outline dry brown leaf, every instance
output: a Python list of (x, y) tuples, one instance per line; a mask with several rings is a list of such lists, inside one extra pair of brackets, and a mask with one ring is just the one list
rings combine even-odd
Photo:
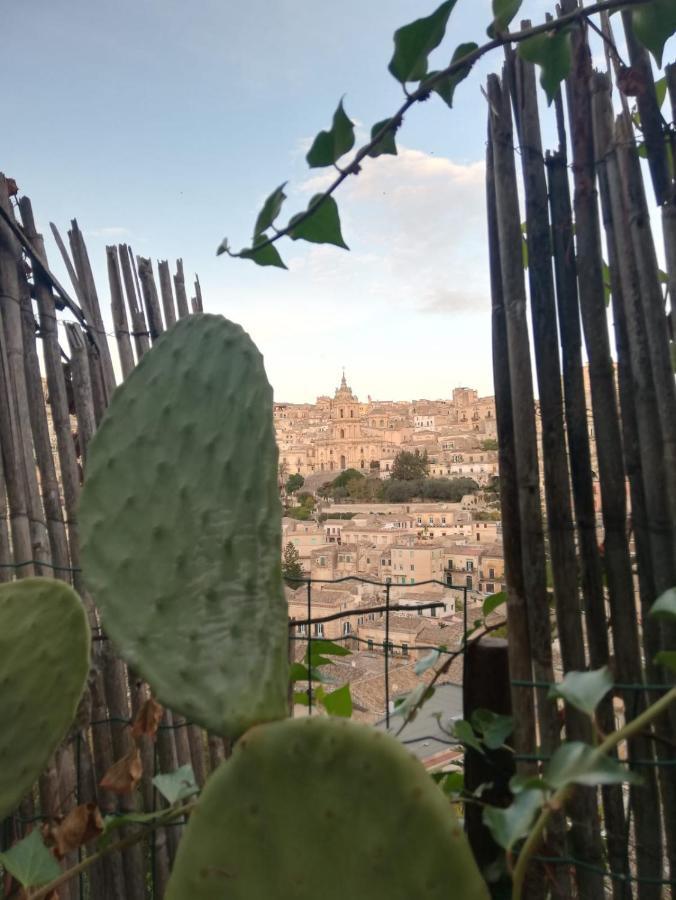
[(90, 803), (76, 806), (59, 823), (49, 826), (48, 842), (53, 843), (55, 855), (59, 859), (98, 836), (103, 830), (103, 821), (99, 810), (95, 803)]
[(132, 737), (136, 740), (143, 735), (154, 738), (156, 734), (164, 713), (164, 708), (151, 697), (143, 703), (132, 723)]
[(100, 783), (100, 787), (117, 794), (125, 794), (133, 792), (141, 777), (143, 772), (141, 757), (139, 748), (134, 746), (123, 758), (114, 763), (104, 776)]
[(619, 71), (616, 79), (620, 91), (627, 96), (633, 97), (639, 96), (645, 91), (646, 83), (643, 73), (637, 68), (632, 66), (628, 67), (622, 66)]

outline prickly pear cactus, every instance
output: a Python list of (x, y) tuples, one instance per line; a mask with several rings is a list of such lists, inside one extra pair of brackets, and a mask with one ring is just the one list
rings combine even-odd
[(320, 717), (291, 720), (253, 728), (237, 743), (232, 757), (222, 765), (208, 782), (180, 845), (165, 900), (271, 900), (412, 900), (487, 900), (488, 892), (448, 800), (421, 766), (395, 739), (369, 727), (344, 720)]
[(83, 607), (76, 593), (62, 581), (45, 578), (28, 578), (0, 586), (0, 818), (12, 811), (33, 785), (73, 721), (89, 670), (90, 633)]
[(233, 738), (253, 724), (285, 716), (287, 705), (288, 665), (287, 609), (281, 575), (281, 513), (277, 482), (277, 453), (273, 425), (271, 389), (265, 374), (262, 357), (246, 332), (221, 316), (202, 314), (183, 319), (161, 337), (115, 394), (90, 449), (80, 509), (83, 572), (107, 631), (123, 658), (149, 683), (160, 700), (214, 732)]

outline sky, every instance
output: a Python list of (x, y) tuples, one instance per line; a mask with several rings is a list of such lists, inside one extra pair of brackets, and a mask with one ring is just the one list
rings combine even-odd
[[(85, 234), (105, 315), (109, 304), (104, 246), (125, 241), (140, 255), (184, 261), (187, 276), (198, 271), (207, 312), (220, 313), (244, 326), (262, 351), (277, 401), (303, 402), (336, 389), (344, 366), (352, 389), (363, 399), (446, 398), (454, 386), (469, 385), (492, 394), (489, 290), (484, 208), (485, 101), (480, 91), (488, 72), (500, 68), (498, 55), (483, 60), (458, 90), (452, 112), (435, 96), (411, 110), (397, 137), (400, 155), (367, 161), (360, 176), (349, 178), (337, 197), (349, 251), (287, 240), (278, 245), (289, 272), (214, 255), (224, 235), (234, 248), (249, 246), (254, 220), (267, 194), (288, 179), (288, 197), (280, 221), (306, 207), (311, 196), (326, 183), (326, 170), (308, 170), (304, 157), (315, 133), (328, 127), (340, 97), (362, 141), (373, 123), (387, 117), (402, 103), (401, 87), (387, 71), (394, 29), (436, 8), (423, 0), (249, 0), (118, 0), (106, 3), (83, 0), (6, 1), (3, 5), (2, 83), (13, 87), (3, 95), (3, 130), (0, 134), (0, 167), (31, 198), (53, 270), (67, 281), (48, 227), (53, 220), (64, 235), (74, 216)], [(491, 15), (491, 0), (459, 0), (449, 23), (446, 40), (431, 58), (431, 69), (446, 64), (456, 45), (469, 39), (482, 43)], [(552, 4), (549, 0), (525, 0), (521, 13), (539, 23)]]

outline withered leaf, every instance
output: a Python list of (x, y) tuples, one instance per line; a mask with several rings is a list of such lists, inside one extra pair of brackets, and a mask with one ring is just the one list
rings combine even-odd
[(88, 803), (77, 806), (73, 809), (57, 824), (50, 826), (48, 839), (53, 842), (55, 855), (60, 859), (69, 853), (97, 837), (103, 830), (103, 821), (99, 810), (95, 803)]
[(151, 697), (143, 703), (132, 723), (132, 737), (136, 740), (143, 735), (154, 738), (156, 734), (164, 713), (164, 708)]
[(100, 787), (117, 794), (125, 794), (133, 792), (142, 775), (143, 771), (141, 756), (139, 748), (134, 746), (123, 758), (114, 763), (106, 773), (100, 783)]

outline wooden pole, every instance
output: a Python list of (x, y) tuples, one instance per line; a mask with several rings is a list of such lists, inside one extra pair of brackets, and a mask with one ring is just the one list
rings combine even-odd
[[(484, 637), (468, 643), (463, 662), (463, 718), (471, 723), (473, 712), (484, 709), (500, 715), (512, 715), (509, 684), (510, 674), (509, 654), (507, 641), (499, 638)], [(487, 785), (481, 795), (482, 802), (499, 807), (508, 806), (513, 800), (508, 782), (516, 770), (512, 752), (506, 749), (488, 750), (482, 753), (467, 746), (464, 759), (464, 791), (471, 796), (481, 784)], [(482, 871), (502, 857), (504, 852), (495, 842), (482, 820), (483, 808), (469, 802), (465, 808), (464, 818), (465, 830), (476, 861)], [(498, 883), (492, 886), (494, 891), (508, 892), (511, 881), (505, 873)], [(505, 743), (512, 743), (508, 737)]]
[(137, 260), (139, 277), (144, 301), (151, 341), (154, 343), (162, 332), (164, 331), (156, 287), (153, 275), (151, 259), (138, 256)]
[[(553, 276), (551, 262), (551, 230), (548, 212), (548, 198), (540, 129), (534, 66), (519, 59), (515, 64), (515, 95), (525, 197), (532, 329), (542, 426), (542, 453), (547, 521), (557, 623), (564, 671), (583, 671), (586, 667), (581, 608), (577, 577), (577, 556), (574, 542), (566, 443), (564, 429)], [(585, 863), (575, 868), (580, 900), (595, 900), (603, 891), (603, 877), (592, 867), (601, 868), (603, 856), (597, 810), (596, 788), (575, 791), (569, 802), (572, 824), (570, 834), (574, 856)], [(587, 742), (593, 740), (589, 718), (573, 706), (565, 704), (566, 733), (569, 739)], [(530, 27), (531, 22), (522, 22), (522, 28)]]
[(189, 315), (188, 301), (186, 292), (184, 272), (182, 259), (176, 259), (176, 273), (173, 277), (179, 319)]
[[(515, 443), (521, 532), (522, 560), (535, 679), (541, 683), (552, 683), (554, 679), (552, 660), (543, 531), (539, 491), (539, 480), (529, 342), (526, 318), (526, 300), (521, 254), (521, 230), (513, 146), (514, 142), (508, 92), (502, 88), (497, 76), (489, 76), (488, 90), (495, 172), (497, 218), (505, 311)], [(559, 743), (559, 726), (555, 707), (547, 700), (547, 690), (538, 689), (538, 716), (542, 748), (546, 754), (551, 754)], [(555, 816), (549, 837), (555, 855), (565, 856), (564, 824), (561, 816)], [(560, 897), (571, 897), (571, 889), (567, 869), (558, 865), (553, 875)]]
[(119, 247), (119, 256), (132, 325), (137, 360), (138, 362), (150, 346), (149, 337), (145, 317), (141, 303), (136, 274), (133, 264), (134, 259), (131, 249), (122, 243)]
[(195, 281), (194, 283), (195, 295), (193, 299), (193, 312), (203, 312), (203, 302), (201, 288), (198, 275), (195, 273)]
[(86, 343), (82, 329), (76, 323), (66, 323), (65, 328), (71, 355), (70, 363), (71, 367), (75, 405), (78, 427), (78, 440), (84, 469), (86, 465), (88, 447), (96, 427), (94, 411), (94, 406), (88, 361)]
[(135, 364), (131, 345), (129, 329), (124, 302), (122, 284), (116, 246), (106, 246), (108, 273), (111, 296), (111, 308), (114, 327), (123, 378), (127, 377), (133, 369)]
[[(577, 28), (572, 35), (573, 65), (567, 85), (569, 118), (574, 124), (572, 133), (574, 193), (579, 287), (583, 329), (589, 362), (593, 417), (596, 440), (605, 532), (605, 559), (612, 619), (616, 677), (622, 684), (639, 684), (642, 678), (632, 574), (626, 531), (626, 491), (620, 427), (616, 401), (614, 373), (607, 328), (602, 264), (601, 235), (596, 194), (590, 93), (591, 55), (583, 31)], [(639, 885), (640, 900), (659, 897), (659, 887), (650, 879), (660, 879), (662, 870), (660, 855), (661, 833), (659, 818), (653, 814), (658, 804), (653, 774), (647, 773), (648, 792), (642, 786), (640, 798), (635, 787), (631, 790), (637, 846), (637, 869), (639, 877), (646, 880)], [(645, 707), (645, 698), (639, 691), (625, 691), (623, 696), (627, 717), (632, 718)], [(649, 743), (641, 736), (630, 742), (630, 758), (636, 759), (643, 750), (650, 759)], [(563, 12), (576, 8), (576, 0), (562, 0)]]
[(171, 278), (168, 261), (163, 260), (158, 262), (158, 272), (164, 317), (167, 329), (171, 327), (176, 321), (176, 314), (174, 304), (171, 282)]

